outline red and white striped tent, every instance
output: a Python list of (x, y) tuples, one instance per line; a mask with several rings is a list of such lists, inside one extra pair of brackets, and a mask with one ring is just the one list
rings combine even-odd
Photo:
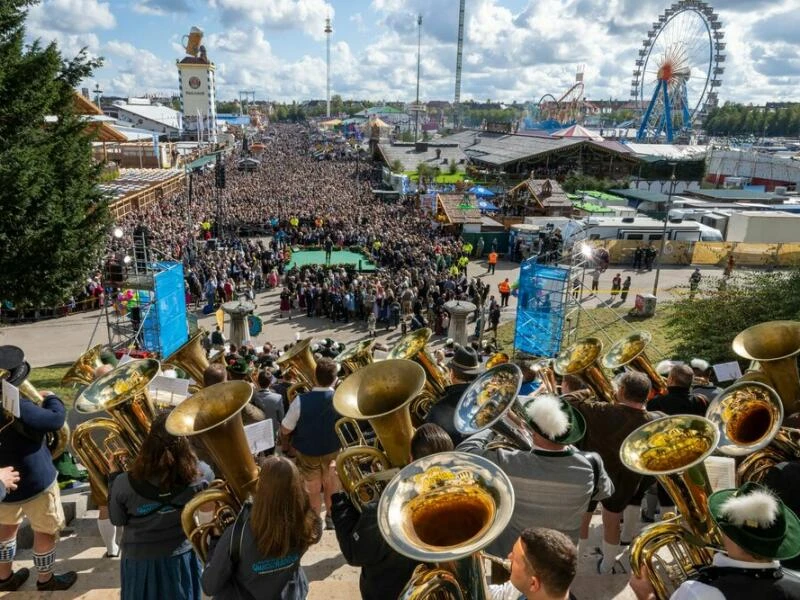
[(576, 124), (567, 128), (554, 132), (550, 137), (563, 138), (576, 138), (589, 139), (597, 141), (603, 141), (602, 137), (589, 131), (581, 125)]

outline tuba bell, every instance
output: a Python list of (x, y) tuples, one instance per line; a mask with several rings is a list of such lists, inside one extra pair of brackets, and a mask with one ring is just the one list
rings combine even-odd
[(359, 369), (373, 363), (373, 352), (375, 341), (370, 339), (361, 342), (337, 355), (333, 360), (342, 367), (346, 375), (350, 375)]
[(703, 462), (716, 448), (720, 435), (718, 427), (706, 418), (686, 415), (678, 415), (654, 420), (639, 427), (627, 436), (620, 447), (620, 459), (627, 468), (642, 475), (653, 476), (661, 483), (675, 503), (680, 515), (648, 527), (630, 545), (630, 563), (635, 576), (646, 576), (652, 585), (659, 600), (666, 600), (681, 583), (696, 573), (698, 569), (711, 563), (712, 553), (707, 547), (719, 547), (721, 543), (718, 530), (708, 510), (708, 497), (712, 492), (710, 482)]
[[(117, 469), (127, 470), (138, 453), (155, 417), (155, 409), (148, 391), (149, 384), (159, 372), (161, 365), (154, 359), (131, 360), (94, 381), (75, 400), (75, 409), (81, 414), (92, 414), (104, 411), (111, 417), (96, 417), (77, 426), (72, 436), (72, 449), (89, 473), (94, 488), (107, 502), (108, 492), (107, 481), (109, 473)], [(101, 442), (96, 441), (104, 434)]]
[(796, 354), (800, 353), (800, 321), (770, 321), (753, 326), (739, 333), (734, 339), (732, 344), (734, 352), (741, 357), (758, 363), (758, 369), (747, 372), (740, 380), (761, 382), (771, 386), (778, 394), (783, 404), (785, 417), (800, 410), (800, 377), (798, 371)]
[[(241, 411), (252, 398), (253, 387), (245, 381), (227, 381), (204, 388), (179, 404), (167, 417), (166, 428), (171, 435), (190, 437), (196, 436), (211, 456), (216, 468), (223, 474), (225, 480), (213, 482), (210, 488), (195, 495), (185, 506), (182, 512), (182, 528), (202, 562), (206, 561), (210, 537), (215, 530), (222, 531), (233, 521), (248, 497), (256, 488), (258, 476), (258, 469), (249, 447), (242, 422)], [(202, 505), (212, 503), (216, 506), (214, 517), (209, 523), (199, 524), (196, 513)]]
[(652, 335), (646, 331), (638, 331), (616, 342), (603, 357), (602, 366), (611, 371), (624, 367), (643, 373), (647, 376), (651, 383), (654, 395), (662, 395), (667, 393), (667, 386), (665, 381), (657, 372), (645, 352), (646, 347), (652, 342)]
[(511, 363), (505, 363), (488, 370), (471, 382), (462, 395), (456, 407), (454, 417), (454, 425), (457, 431), (467, 436), (477, 433), (487, 428), (502, 436), (515, 448), (530, 451), (533, 447), (533, 436), (518, 398), (523, 376), (518, 366)]
[(415, 419), (420, 422), (424, 422), (430, 407), (440, 399), (444, 393), (445, 389), (450, 383), (449, 376), (436, 362), (430, 355), (426, 349), (426, 345), (432, 335), (432, 331), (428, 328), (421, 328), (404, 336), (388, 353), (387, 359), (402, 359), (414, 361), (424, 369), (426, 377), (425, 387), (419, 395), (412, 403), (411, 412)]
[(79, 385), (90, 385), (95, 379), (95, 370), (104, 364), (101, 360), (101, 353), (103, 349), (103, 345), (99, 344), (86, 351), (80, 356), (76, 360), (61, 380), (62, 385), (76, 384)]
[[(202, 388), (204, 379), (204, 373), (210, 362), (202, 345), (202, 340), (205, 332), (200, 330), (179, 348), (163, 361), (165, 365), (171, 365), (179, 368), (185, 372), (197, 385), (198, 389)], [(217, 353), (215, 357), (216, 362), (220, 359), (224, 363), (225, 351)]]
[(575, 375), (580, 375), (593, 390), (599, 400), (604, 400), (611, 403), (615, 402), (615, 395), (613, 387), (603, 371), (599, 358), (603, 348), (602, 342), (596, 338), (589, 337), (580, 340), (559, 353), (554, 359), (553, 366), (556, 373), (561, 376), (570, 374)]
[(459, 452), (443, 452), (419, 459), (402, 469), (391, 481), (382, 495), (378, 507), (378, 525), (383, 538), (398, 553), (422, 563), (415, 571), (400, 597), (404, 599), (418, 599), (443, 596), (450, 599), (486, 600), (490, 597), (483, 568), (481, 551), (504, 531), (511, 518), (514, 504), (514, 491), (508, 476), (497, 466), (486, 458)]
[(310, 348), (312, 338), (308, 337), (296, 343), (286, 352), (275, 361), (275, 365), (278, 366), (285, 375), (291, 378), (297, 383), (303, 383), (310, 388), (316, 385), (316, 361)]

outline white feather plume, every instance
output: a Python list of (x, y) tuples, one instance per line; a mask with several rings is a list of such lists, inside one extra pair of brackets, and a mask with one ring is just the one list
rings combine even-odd
[(566, 433), (569, 428), (569, 421), (568, 417), (561, 409), (561, 402), (556, 396), (543, 396), (538, 398), (527, 407), (527, 412), (528, 416), (539, 428), (547, 437), (553, 439)]
[(720, 508), (721, 513), (729, 523), (738, 526), (748, 525), (763, 528), (771, 526), (777, 519), (779, 511), (779, 504), (775, 497), (766, 491), (757, 490), (747, 495), (733, 496), (724, 501)]

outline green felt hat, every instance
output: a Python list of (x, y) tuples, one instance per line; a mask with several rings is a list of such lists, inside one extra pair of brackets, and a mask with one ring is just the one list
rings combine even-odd
[[(586, 423), (584, 417), (567, 402), (557, 396), (550, 394), (542, 394), (535, 397), (524, 404), (524, 408), (528, 424), (540, 435), (556, 443), (566, 445), (574, 444), (584, 437), (586, 429)], [(557, 435), (549, 431), (547, 410), (541, 410), (544, 403), (553, 404), (553, 400), (557, 401), (559, 410), (567, 417), (568, 427), (564, 433)]]
[(727, 489), (718, 491), (709, 496), (708, 505), (712, 518), (726, 536), (750, 554), (777, 560), (784, 560), (792, 558), (800, 554), (800, 521), (793, 511), (789, 508), (767, 488), (752, 482), (747, 482), (737, 489)]

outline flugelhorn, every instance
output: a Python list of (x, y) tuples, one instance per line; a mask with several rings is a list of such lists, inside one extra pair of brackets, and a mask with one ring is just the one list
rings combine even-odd
[[(176, 436), (197, 437), (211, 457), (215, 467), (222, 473), (224, 480), (213, 482), (211, 488), (195, 495), (182, 511), (182, 525), (184, 532), (202, 561), (206, 561), (210, 536), (216, 531), (223, 531), (235, 518), (245, 501), (257, 485), (258, 469), (249, 448), (242, 421), (241, 411), (250, 400), (253, 393), (252, 385), (244, 381), (227, 381), (204, 388), (179, 404), (169, 415), (166, 422), (166, 428), (169, 433)], [(196, 513), (203, 505), (212, 503), (216, 506), (213, 520), (200, 525)]]
[(647, 576), (659, 600), (666, 600), (677, 587), (701, 567), (710, 564), (713, 553), (708, 547), (719, 547), (721, 543), (718, 530), (708, 510), (708, 497), (713, 491), (703, 462), (717, 447), (720, 433), (718, 427), (706, 418), (686, 415), (678, 415), (655, 420), (641, 426), (629, 434), (620, 447), (620, 459), (627, 468), (642, 475), (653, 476), (662, 484), (674, 502), (681, 515), (646, 528), (632, 543), (630, 549), (630, 563), (635, 576)]
[(652, 335), (646, 331), (638, 331), (616, 342), (602, 358), (602, 366), (611, 371), (624, 367), (643, 373), (647, 376), (651, 383), (654, 395), (662, 395), (668, 392), (665, 380), (657, 373), (645, 351), (652, 340)]
[(100, 355), (103, 349), (103, 345), (99, 344), (86, 351), (80, 356), (76, 360), (61, 380), (62, 385), (76, 384), (79, 385), (89, 385), (95, 380), (95, 370), (103, 365)]
[(561, 376), (570, 374), (575, 375), (580, 375), (594, 391), (598, 399), (610, 402), (615, 402), (615, 396), (612, 384), (604, 373), (599, 359), (604, 345), (599, 339), (590, 337), (579, 340), (574, 344), (563, 350), (556, 356), (553, 362), (553, 366), (556, 373)]
[(503, 532), (511, 519), (514, 505), (514, 491), (508, 476), (497, 466), (486, 458), (459, 452), (443, 452), (419, 459), (402, 469), (392, 480), (382, 494), (378, 508), (378, 526), (385, 540), (398, 553), (425, 564), (417, 568), (400, 597), (404, 599), (423, 599), (442, 592), (449, 598), (484, 600), (490, 597), (483, 569), (481, 551)]
[(778, 394), (783, 404), (785, 417), (800, 410), (800, 377), (798, 371), (796, 354), (800, 353), (800, 321), (770, 321), (753, 326), (743, 331), (736, 336), (732, 344), (733, 349), (740, 357), (758, 362), (758, 370), (749, 371), (739, 380), (760, 382), (771, 386)]
[(108, 492), (107, 481), (109, 473), (118, 469), (127, 470), (137, 455), (155, 417), (155, 409), (148, 391), (149, 384), (159, 372), (161, 365), (154, 359), (134, 360), (119, 366), (90, 384), (75, 401), (75, 411), (84, 414), (93, 414), (105, 411), (110, 417), (96, 417), (77, 426), (72, 437), (72, 449), (89, 473), (94, 488), (107, 504)]
[(454, 425), (457, 431), (467, 436), (474, 434), (485, 429), (490, 429), (509, 441), (510, 445), (518, 449), (529, 450), (533, 449), (533, 435), (518, 398), (523, 376), (519, 367), (511, 363), (505, 363), (488, 370), (472, 381), (460, 398), (455, 410)]

